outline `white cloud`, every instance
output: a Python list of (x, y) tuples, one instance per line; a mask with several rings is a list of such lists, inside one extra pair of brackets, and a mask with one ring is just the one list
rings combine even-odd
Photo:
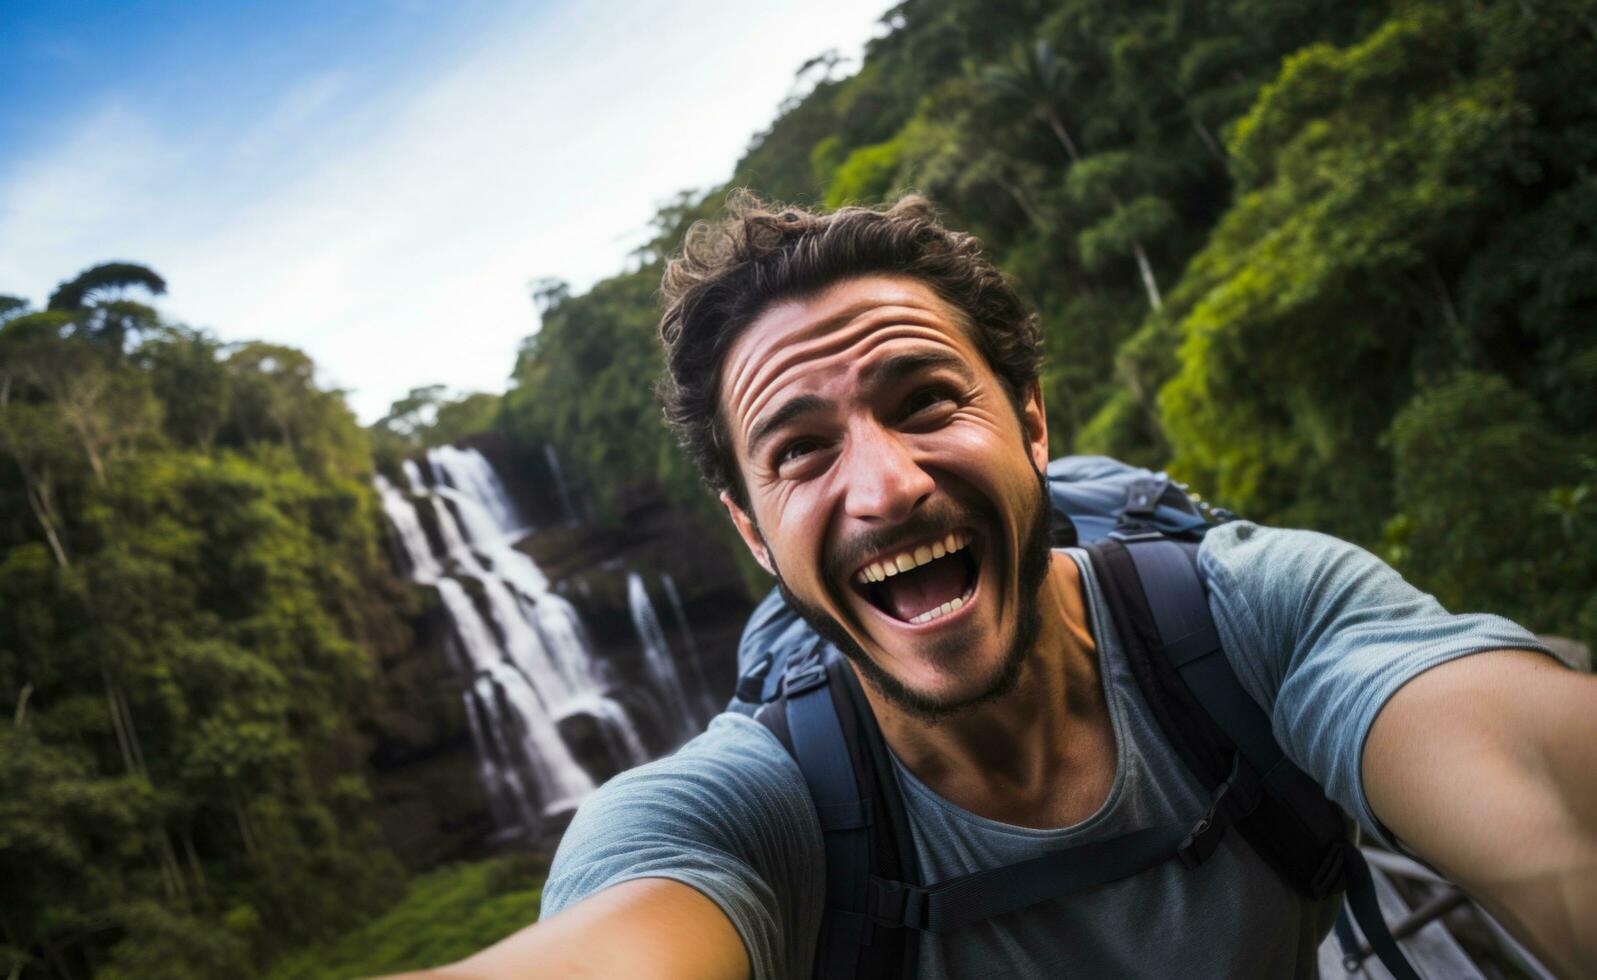
[[(136, 227), (156, 219), (162, 209), (157, 174), (174, 166), (181, 149), (163, 139), (142, 117), (124, 106), (109, 104), (71, 129), (50, 152), (23, 165), (9, 185), (0, 189), (0, 269), (0, 282), (13, 292), (41, 286), (28, 278), (42, 255), (55, 255), (82, 245), (109, 227)], [(99, 258), (74, 254), (66, 267), (51, 274), (63, 279)], [(96, 245), (103, 252), (107, 242)]]
[(429, 80), (396, 79), (387, 100), (347, 104), (352, 85), (339, 73), (303, 79), (262, 119), (238, 121), (222, 133), (159, 132), (127, 111), (107, 109), (18, 169), (0, 195), (0, 290), (45, 292), (87, 264), (114, 257), (147, 262), (168, 278), (170, 316), (215, 328), (225, 339), (263, 338), (305, 348), (368, 422), (411, 386), (437, 381), (459, 389), (502, 389), (519, 341), (536, 326), (526, 283), (543, 275), (564, 277), (580, 288), (616, 271), (658, 202), (683, 189), (722, 181), (754, 132), (767, 125), (802, 61), (832, 46), (856, 55), (880, 11), (845, 0), (825, 0), (801, 6), (694, 0), (671, 4), (632, 2), (588, 8), (573, 3), (505, 17), (475, 51)]

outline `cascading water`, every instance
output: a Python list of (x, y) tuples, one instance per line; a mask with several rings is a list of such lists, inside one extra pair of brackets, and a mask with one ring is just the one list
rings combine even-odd
[(406, 478), (409, 490), (412, 494), (419, 495), (427, 493), (427, 487), (416, 462), (411, 459), (407, 459), (402, 462), (402, 470)]
[(705, 675), (699, 649), (690, 624), (687, 618), (682, 600), (674, 578), (668, 573), (662, 573), (661, 580), (687, 649), (687, 661), (699, 691), (701, 703), (707, 717), (712, 716), (718, 709)]
[[(550, 590), (547, 578), (528, 555), (514, 547), (527, 528), (491, 463), (476, 450), (444, 447), (429, 451), (426, 463), (434, 479), (429, 481), (414, 460), (403, 463), (408, 495), (380, 476), (375, 479), (380, 500), (408, 560), (413, 581), (435, 586), (453, 627), (452, 641), (462, 667), (473, 676), (463, 694), (481, 775), (494, 817), (502, 826), (536, 833), (544, 817), (572, 808), (595, 785), (562, 734), (562, 722), (586, 715), (616, 770), (647, 761), (650, 755), (628, 710), (610, 695), (617, 685), (612, 672), (594, 657), (586, 628), (571, 602)], [(704, 720), (689, 704), (641, 575), (628, 573), (629, 603), (652, 685), (669, 714), (659, 726), (679, 741), (692, 737)], [(417, 507), (430, 507), (441, 549), (435, 549)], [(666, 588), (681, 622), (680, 601), (671, 582)]]
[(436, 581), (442, 570), (433, 555), (424, 530), (414, 508), (386, 478), (378, 474), (374, 481), (382, 507), (393, 525), (400, 540), (403, 551), (410, 563), (410, 573), (413, 580), (420, 583), (431, 583)]
[(684, 739), (691, 737), (697, 726), (664, 634), (642, 578), (637, 572), (629, 572), (627, 577), (630, 609), (635, 627), (643, 643), (646, 664), (657, 687), (664, 696), (667, 708), (672, 714), (675, 728)]
[(442, 446), (429, 451), (429, 461), (447, 484), (486, 508), (492, 514), (492, 519), (506, 534), (523, 531), (516, 509), (501, 481), (486, 458), (475, 449), (460, 449), (453, 446)]
[(561, 468), (557, 452), (552, 444), (544, 443), (545, 458), (553, 478), (566, 520), (575, 523), (579, 518)]
[[(568, 751), (546, 707), (542, 704), (527, 677), (504, 662), (500, 645), (459, 581), (445, 577), (436, 582), (440, 596), (454, 624), (458, 641), (477, 678), (472, 693), (478, 698), (489, 729), (499, 735), (518, 728), (525, 744), (525, 752), (517, 753), (502, 744), (486, 754), (509, 772), (495, 773), (493, 782), (510, 784), (512, 798), (520, 797), (524, 810), (534, 810), (526, 785), (521, 785), (514, 757), (521, 753), (531, 756), (536, 792), (545, 813), (572, 805), (594, 787), (592, 781)], [(501, 704), (509, 704), (516, 717), (512, 722), (501, 709)]]

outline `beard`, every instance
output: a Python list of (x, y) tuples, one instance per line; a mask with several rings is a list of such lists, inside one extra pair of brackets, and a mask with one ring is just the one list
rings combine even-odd
[(889, 703), (922, 721), (935, 722), (1004, 697), (1015, 688), (1023, 667), (1035, 647), (1040, 628), (1039, 593), (1049, 568), (1052, 507), (1045, 476), (1034, 468), (1038, 481), (1038, 493), (1028, 529), (1021, 539), (1017, 575), (1018, 600), (1015, 633), (998, 669), (983, 687), (974, 694), (950, 699), (937, 699), (911, 689), (873, 660), (835, 617), (796, 595), (788, 586), (772, 556), (778, 590), (786, 602), (816, 633), (836, 647), (856, 666), (862, 678)]

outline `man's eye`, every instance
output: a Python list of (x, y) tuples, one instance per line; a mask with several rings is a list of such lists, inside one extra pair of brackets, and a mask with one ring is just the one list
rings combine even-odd
[(778, 451), (776, 455), (776, 462), (778, 466), (798, 459), (816, 450), (819, 446), (814, 440), (802, 439), (784, 444)]
[(929, 387), (917, 390), (908, 397), (904, 404), (904, 416), (908, 418), (934, 407), (954, 401), (953, 393), (942, 387)]

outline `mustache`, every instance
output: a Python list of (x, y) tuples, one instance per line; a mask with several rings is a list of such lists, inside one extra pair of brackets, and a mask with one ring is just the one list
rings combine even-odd
[(893, 528), (861, 532), (836, 547), (828, 565), (830, 576), (846, 580), (868, 561), (886, 553), (894, 553), (906, 550), (910, 547), (945, 535), (950, 531), (976, 523), (976, 513), (949, 500), (924, 511), (917, 512)]

